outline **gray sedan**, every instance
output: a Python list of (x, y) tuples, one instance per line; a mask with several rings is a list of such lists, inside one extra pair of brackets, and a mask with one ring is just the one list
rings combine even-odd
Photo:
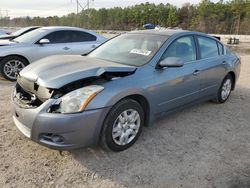
[(0, 40), (0, 72), (4, 78), (11, 81), (15, 81), (19, 73), (24, 67), (33, 62), (48, 56), (54, 55), (65, 54), (79, 55), (84, 54), (89, 52), (99, 45), (106, 41), (105, 38), (91, 31), (78, 28), (70, 27), (44, 27), (31, 31), (14, 39), (10, 41), (6, 40)]
[(22, 69), (12, 96), (13, 104), (13, 118), (16, 125), (22, 133), (36, 142), (48, 147), (59, 150), (90, 146), (99, 143), (105, 148), (115, 151), (122, 151), (133, 145), (139, 137), (144, 126), (151, 126), (157, 118), (194, 104), (210, 100), (220, 103), (226, 102), (230, 95), (231, 91), (235, 89), (235, 85), (240, 73), (240, 59), (229, 51), (219, 40), (205, 34), (185, 31), (161, 30), (157, 31), (136, 31), (121, 35), (105, 43), (86, 56), (55, 56), (41, 60)]

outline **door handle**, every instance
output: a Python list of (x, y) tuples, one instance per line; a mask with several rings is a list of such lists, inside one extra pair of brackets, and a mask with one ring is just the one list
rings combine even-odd
[(196, 76), (200, 74), (200, 71), (199, 70), (195, 70), (193, 73), (194, 76)]
[(91, 48), (96, 48), (96, 45), (92, 45)]
[(71, 48), (67, 47), (64, 47), (63, 50), (69, 50)]

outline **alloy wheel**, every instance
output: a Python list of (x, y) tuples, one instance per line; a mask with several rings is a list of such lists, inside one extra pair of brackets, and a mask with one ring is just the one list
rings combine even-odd
[(133, 141), (139, 131), (141, 122), (139, 113), (135, 110), (134, 109), (131, 109), (123, 111), (119, 116), (118, 116), (113, 125), (112, 133), (112, 137), (115, 143), (119, 145), (126, 145)]
[(6, 62), (4, 66), (4, 70), (3, 70), (5, 75), (11, 79), (16, 79), (19, 73), (25, 66), (25, 65), (22, 61), (18, 60), (11, 60), (7, 62)]
[(222, 87), (221, 94), (221, 98), (224, 100), (226, 100), (229, 96), (231, 92), (232, 88), (232, 83), (231, 79), (227, 79), (227, 81), (226, 79)]

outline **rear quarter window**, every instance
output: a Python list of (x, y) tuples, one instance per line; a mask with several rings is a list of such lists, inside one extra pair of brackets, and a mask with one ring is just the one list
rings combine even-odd
[(224, 55), (224, 47), (221, 43), (217, 42), (218, 46), (219, 52), (220, 55)]
[(227, 47), (226, 50), (226, 55), (231, 55), (232, 53)]

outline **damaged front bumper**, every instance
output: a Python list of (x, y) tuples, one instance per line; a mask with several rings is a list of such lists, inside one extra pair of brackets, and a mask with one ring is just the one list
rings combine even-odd
[(97, 143), (99, 138), (100, 133), (103, 122), (107, 114), (110, 109), (110, 107), (99, 109), (84, 111), (81, 113), (67, 114), (53, 113), (49, 113), (48, 109), (55, 103), (56, 99), (49, 99), (37, 107), (33, 108), (24, 108), (19, 105), (16, 101), (14, 96), (15, 92), (13, 92), (12, 98), (13, 116), (13, 120), (17, 127), (24, 135), (28, 137), (32, 140), (40, 144), (48, 147), (53, 149), (64, 150), (91, 146)]

